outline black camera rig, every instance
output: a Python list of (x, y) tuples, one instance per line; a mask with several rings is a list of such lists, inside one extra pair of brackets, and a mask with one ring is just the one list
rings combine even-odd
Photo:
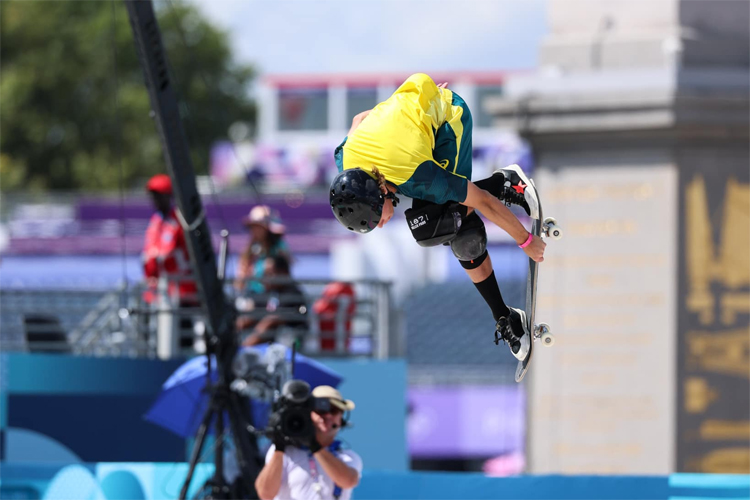
[(317, 398), (312, 396), (309, 384), (305, 381), (293, 379), (285, 383), (279, 398), (274, 402), (272, 411), (265, 434), (272, 439), (276, 436), (282, 437), (288, 444), (298, 447), (309, 447), (315, 434), (315, 428), (311, 418), (311, 413), (316, 411), (325, 412), (330, 411), (331, 404), (329, 398)]
[(237, 311), (224, 294), (223, 283), (227, 249), (224, 245), (219, 267), (214, 250), (204, 208), (198, 190), (173, 78), (151, 0), (125, 0), (133, 37), (150, 99), (152, 115), (163, 147), (166, 166), (172, 182), (179, 218), (182, 225), (203, 310), (207, 318), (207, 374), (211, 373), (212, 358), (215, 359), (218, 381), (214, 384), (207, 382), (210, 401), (196, 436), (187, 476), (180, 493), (180, 499), (186, 498), (191, 480), (209, 429), (214, 426), (217, 438), (214, 459), (215, 469), (208, 495), (212, 498), (236, 498), (223, 477), (223, 442), (225, 417), (227, 417), (234, 442), (244, 497), (257, 497), (254, 487), (254, 481), (263, 464), (255, 437), (248, 430), (251, 421), (249, 397), (229, 387), (233, 379), (232, 364), (238, 349), (238, 341), (234, 326)]

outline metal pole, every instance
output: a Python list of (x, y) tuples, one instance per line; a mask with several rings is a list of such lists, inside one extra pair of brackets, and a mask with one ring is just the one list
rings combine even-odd
[(221, 284), (224, 281), (226, 276), (226, 270), (227, 260), (229, 248), (229, 244), (228, 240), (229, 234), (228, 230), (222, 229), (220, 233), (221, 237), (221, 241), (219, 254), (218, 273), (218, 277)]
[(390, 328), (389, 321), (389, 292), (387, 283), (379, 283), (377, 286), (378, 292), (377, 309), (377, 324), (378, 340), (377, 359), (387, 359), (389, 354), (390, 340), (389, 332)]
[(158, 310), (157, 319), (157, 354), (160, 359), (167, 360), (176, 355), (178, 343), (175, 318), (173, 312), (173, 307), (168, 290), (168, 279), (163, 276), (158, 279), (157, 290), (157, 306)]

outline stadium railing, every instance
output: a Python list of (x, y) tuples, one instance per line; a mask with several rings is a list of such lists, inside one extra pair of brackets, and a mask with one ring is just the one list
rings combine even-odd
[[(160, 357), (165, 358), (201, 354), (205, 348), (205, 316), (201, 307), (188, 305), (191, 301), (179, 296), (179, 287), (163, 285), (157, 288), (154, 299), (145, 300), (147, 289), (144, 283), (109, 290), (86, 290), (0, 289), (0, 341), (3, 351), (62, 353), (89, 356)], [(239, 316), (256, 320), (273, 313), (284, 323), (297, 323), (296, 327), (281, 327), (276, 330), (276, 340), (289, 345), (298, 339), (300, 352), (315, 356), (337, 357), (362, 356), (382, 359), (401, 354), (391, 293), (391, 283), (374, 280), (359, 280), (347, 282), (354, 291), (354, 295), (324, 296), (325, 288), (337, 282), (322, 280), (293, 280), (304, 295), (304, 307), (283, 307), (287, 297), (282, 293), (241, 293), (234, 289), (231, 280), (227, 280), (225, 287), (227, 298), (238, 305), (278, 303), (276, 307), (257, 307), (239, 312)], [(241, 329), (238, 333), (241, 342), (249, 331)], [(326, 300), (327, 307), (315, 307), (322, 300)], [(169, 279), (174, 284), (180, 280)]]

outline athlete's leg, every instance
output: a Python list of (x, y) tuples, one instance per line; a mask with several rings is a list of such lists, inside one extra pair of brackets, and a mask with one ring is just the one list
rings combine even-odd
[(483, 222), (476, 213), (472, 212), (463, 219), (461, 229), (451, 244), (453, 252), (483, 298), (490, 308), (496, 323), (496, 342), (501, 339), (508, 343), (514, 356), (520, 359), (524, 359), (528, 351), (531, 340), (530, 335), (525, 326), (525, 313), (521, 310), (508, 307), (504, 302), (494, 272), (491, 259), (486, 249), (486, 234)]
[(456, 237), (451, 243), (451, 248), (454, 254), (481, 295), (492, 311), (493, 317), (496, 321), (501, 317), (509, 315), (509, 311), (502, 297), (493, 269), (491, 259), (486, 249), (486, 233), (483, 221), (473, 210), (463, 220), (461, 228)]
[(494, 320), (498, 321), (500, 317), (506, 316), (510, 313), (502, 297), (494, 272), (489, 254), (477, 268), (467, 268), (465, 264), (471, 264), (464, 261), (459, 261), (476, 288), (487, 304), (491, 309)]

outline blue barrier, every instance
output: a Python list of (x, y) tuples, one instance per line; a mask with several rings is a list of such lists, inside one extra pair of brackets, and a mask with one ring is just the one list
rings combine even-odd
[(437, 500), (460, 499), (472, 500), (509, 499), (537, 500), (544, 499), (593, 499), (624, 500), (635, 499), (706, 500), (719, 498), (728, 499), (750, 499), (750, 475), (674, 474), (670, 476), (564, 476), (560, 475), (526, 476), (503, 478), (488, 477), (477, 473), (414, 472), (400, 473), (366, 471), (355, 493), (357, 500), (389, 499), (393, 500), (410, 499), (414, 500), (427, 499)]
[[(0, 498), (54, 500), (66, 500), (70, 499), (85, 500), (125, 499), (134, 500), (165, 500), (177, 498), (188, 469), (186, 463), (116, 463), (80, 464), (29, 464), (7, 463), (0, 468)], [(191, 498), (213, 473), (213, 464), (198, 464), (188, 494)]]
[(667, 498), (667, 481), (666, 477), (628, 476), (524, 476), (504, 478), (488, 477), (478, 473), (449, 473), (414, 472), (406, 474), (393, 474), (383, 473), (365, 474), (356, 492), (356, 500), (395, 499), (413, 500), (426, 499), (438, 500), (457, 499), (487, 500), (492, 499), (522, 499), (526, 500), (545, 499), (654, 499)]
[[(494, 478), (475, 473), (408, 472), (389, 472), (365, 470), (361, 481), (354, 493), (355, 500), (398, 499), (470, 500), (511, 499), (537, 500), (544, 499), (596, 499), (617, 500), (634, 499), (673, 500), (750, 499), (750, 475), (674, 474), (670, 476), (567, 476), (555, 475)], [(0, 498), (59, 500), (64, 498), (91, 499), (117, 499), (162, 500), (176, 497), (187, 470), (186, 464), (154, 463), (109, 463), (64, 465), (7, 463), (0, 470)], [(191, 496), (213, 472), (212, 464), (199, 464), (190, 492)]]
[(344, 396), (355, 401), (356, 409), (351, 412), (352, 428), (346, 428), (339, 434), (339, 438), (360, 455), (366, 467), (379, 470), (407, 471), (409, 467), (409, 458), (406, 433), (407, 403), (407, 366), (405, 360), (374, 361), (370, 360), (343, 360), (323, 359), (322, 362), (345, 378), (339, 388)]
[(146, 421), (142, 417), (160, 391), (161, 385), (180, 364), (180, 360), (162, 361), (142, 359), (78, 357), (63, 355), (10, 353), (0, 355), (3, 375), (0, 379), (0, 430), (3, 436), (0, 451), (3, 460), (13, 460), (56, 462), (97, 462), (154, 461), (173, 462), (186, 459), (184, 440)]
[[(168, 361), (116, 358), (93, 358), (58, 355), (12, 353), (0, 355), (0, 461), (68, 463), (137, 462), (174, 462), (187, 459), (185, 440), (143, 419), (144, 415), (159, 393), (162, 384), (183, 361)], [(407, 368), (404, 360), (332, 360), (321, 360), (345, 378), (339, 390), (358, 405), (350, 417), (354, 425), (341, 433), (340, 439), (362, 456), (367, 467), (382, 470), (406, 471), (409, 459), (406, 441)]]

